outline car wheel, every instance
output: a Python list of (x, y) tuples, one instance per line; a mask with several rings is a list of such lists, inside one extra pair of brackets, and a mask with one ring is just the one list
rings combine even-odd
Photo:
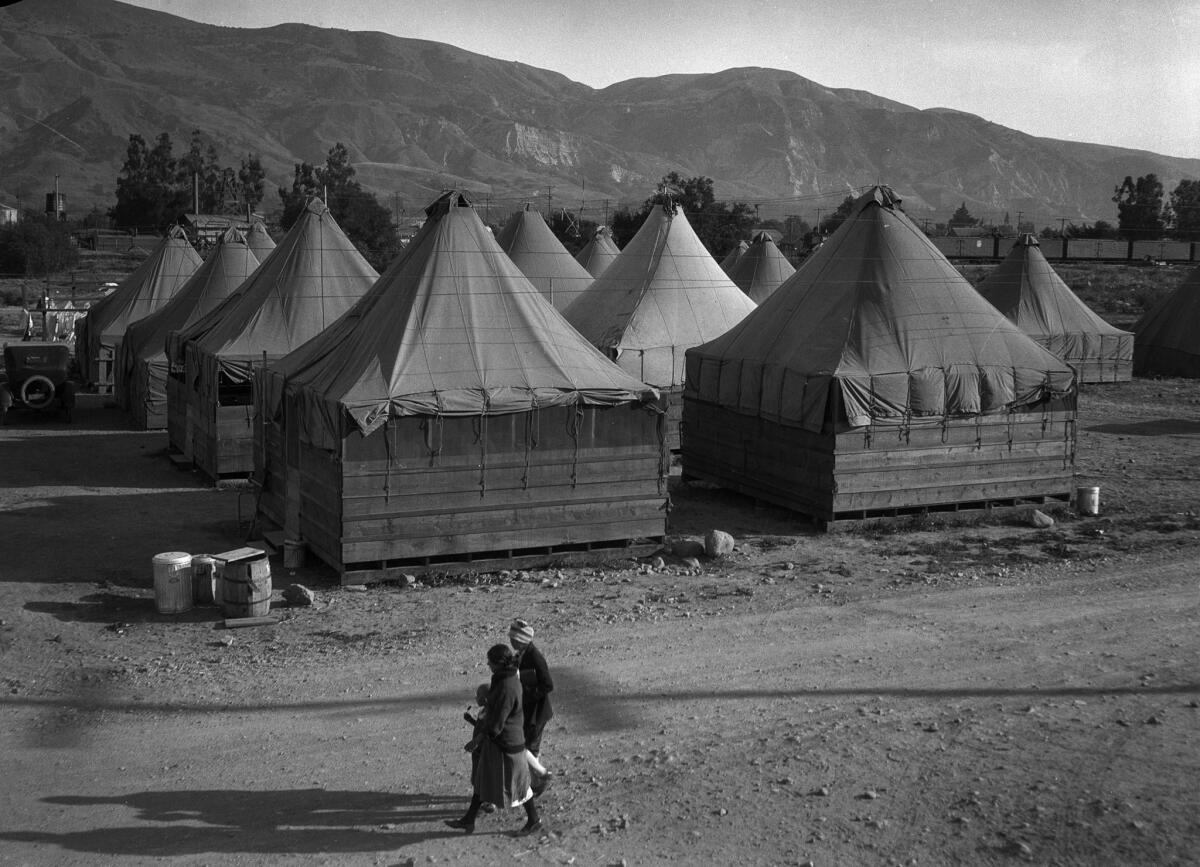
[(21, 383), (20, 394), (22, 402), (32, 409), (39, 410), (49, 407), (55, 398), (55, 387), (52, 381), (46, 376), (39, 374), (34, 374)]

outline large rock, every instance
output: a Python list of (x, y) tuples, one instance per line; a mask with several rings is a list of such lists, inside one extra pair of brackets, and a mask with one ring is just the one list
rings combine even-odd
[(1036, 528), (1042, 529), (1054, 526), (1055, 520), (1050, 516), (1037, 509), (1032, 509), (1030, 516), (1030, 525)]
[(283, 589), (282, 594), (284, 600), (291, 606), (311, 606), (315, 601), (315, 595), (311, 590), (300, 584), (291, 584)]
[(714, 529), (707, 532), (705, 540), (705, 553), (712, 558), (724, 557), (733, 552), (735, 544), (734, 538), (726, 532)]
[(672, 547), (672, 552), (674, 556), (683, 559), (702, 556), (706, 553), (706, 544), (697, 540), (684, 539), (675, 541)]

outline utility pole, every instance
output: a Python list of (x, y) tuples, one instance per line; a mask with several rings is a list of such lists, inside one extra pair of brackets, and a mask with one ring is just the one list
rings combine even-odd
[(551, 186), (547, 186), (547, 209), (546, 213), (548, 222), (551, 219), (552, 209), (551, 195), (553, 187)]
[(815, 229), (818, 235), (822, 234), (821, 233), (820, 225), (821, 223), (821, 216), (822, 210), (827, 210), (819, 207), (816, 210), (816, 222)]
[(1060, 218), (1060, 238), (1065, 236), (1065, 226), (1066, 218)]
[(1021, 233), (1022, 217), (1023, 213), (1022, 211), (1018, 211), (1017, 221), (1016, 228), (1017, 233), (1019, 234)]

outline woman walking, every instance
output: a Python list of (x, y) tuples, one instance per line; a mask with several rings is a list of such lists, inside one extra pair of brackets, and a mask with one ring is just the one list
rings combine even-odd
[(525, 746), (536, 757), (540, 753), (543, 730), (554, 714), (549, 697), (554, 685), (546, 660), (537, 646), (533, 644), (534, 631), (530, 623), (518, 618), (510, 625), (509, 636), (510, 643), (517, 655), (522, 694)]
[(524, 805), (527, 822), (517, 833), (517, 837), (541, 832), (542, 825), (530, 785), (530, 770), (525, 758), (524, 719), (516, 654), (507, 646), (498, 643), (487, 652), (487, 662), (492, 674), (487, 700), (481, 711), (480, 729), (483, 736), (479, 749), (479, 760), (473, 772), (473, 796), (467, 811), (461, 818), (445, 821), (448, 826), (472, 833), (482, 804), (491, 803), (500, 809)]

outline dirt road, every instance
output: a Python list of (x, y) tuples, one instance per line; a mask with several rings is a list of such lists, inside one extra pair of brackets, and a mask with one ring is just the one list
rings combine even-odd
[[(72, 425), (29, 417), (0, 430), (0, 652), (5, 663), (0, 708), (0, 864), (621, 864), (1187, 864), (1200, 862), (1200, 647), (1198, 615), (1200, 384), (1175, 381), (1091, 389), (1081, 398), (1080, 483), (1102, 485), (1104, 514), (1036, 530), (1018, 516), (943, 529), (903, 525), (821, 537), (787, 513), (720, 492), (675, 486), (672, 532), (696, 535), (716, 526), (738, 537), (736, 554), (691, 572), (670, 561), (660, 572), (634, 562), (342, 590), (321, 568), (275, 569), (275, 586), (301, 581), (318, 594), (313, 608), (277, 607), (281, 625), (253, 630), (215, 630), (216, 609), (159, 616), (152, 602), (151, 557), (160, 551), (214, 552), (243, 544), (251, 507), (236, 489), (212, 490), (164, 457), (165, 435), (128, 432), (118, 411), (85, 398)], [(515, 811), (485, 817), (469, 838), (442, 825), (466, 806), (468, 761), (461, 713), (486, 673), (482, 656), (515, 615), (530, 619), (556, 676), (556, 717), (547, 731), (544, 759), (557, 776), (543, 800), (548, 833), (539, 839), (509, 837), (524, 819)]]

